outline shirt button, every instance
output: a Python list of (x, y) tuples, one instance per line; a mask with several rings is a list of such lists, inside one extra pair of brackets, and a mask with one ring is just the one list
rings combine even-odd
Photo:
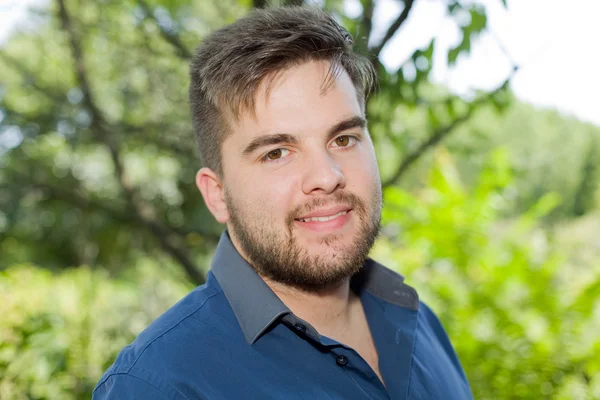
[(348, 361), (348, 359), (347, 357), (343, 355), (339, 355), (336, 359), (336, 362), (338, 365), (343, 367), (343, 366), (347, 365)]
[(297, 323), (297, 324), (294, 325), (295, 329), (300, 332), (304, 333), (306, 330), (306, 326), (302, 324)]

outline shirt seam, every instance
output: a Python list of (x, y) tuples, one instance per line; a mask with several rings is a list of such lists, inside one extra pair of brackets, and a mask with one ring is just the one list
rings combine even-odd
[(185, 399), (188, 400), (190, 399), (182, 393), (177, 387), (172, 384), (170, 380), (166, 380), (167, 384), (171, 387)]
[[(110, 377), (125, 376), (131, 377), (139, 380), (149, 385), (154, 388), (161, 393), (164, 397), (168, 399), (172, 399), (172, 397), (166, 393), (159, 387), (153, 383), (135, 374), (127, 372), (116, 372), (108, 375), (98, 386), (94, 391), (95, 392), (103, 385), (107, 382)], [(171, 385), (171, 383), (167, 381), (167, 384), (175, 389), (185, 400), (190, 400), (178, 390)]]
[[(413, 366), (412, 366), (415, 355), (414, 354), (417, 342), (419, 339), (419, 329), (421, 324), (419, 319), (419, 315), (418, 314), (416, 324), (414, 338), (411, 351), (412, 356), (411, 357), (409, 365), (409, 375), (407, 385), (407, 389), (406, 393), (407, 399), (410, 394), (413, 374)], [(418, 310), (417, 308), (417, 313), (419, 314), (420, 310), (420, 306)]]
[(127, 370), (128, 374), (130, 372), (150, 345), (175, 328), (185, 320), (190, 317), (206, 304), (207, 301), (219, 294), (223, 292), (221, 288), (219, 291), (213, 294), (208, 297), (196, 308), (187, 315), (183, 317), (172, 326), (159, 335), (157, 336), (146, 344), (138, 356), (135, 360)]
[(183, 317), (169, 328), (159, 335), (154, 338), (148, 343), (146, 345), (140, 353), (131, 364), (129, 367), (124, 370), (113, 372), (108, 375), (102, 379), (98, 384), (98, 386), (102, 385), (109, 377), (115, 374), (130, 373), (141, 357), (150, 345), (176, 327), (186, 319), (192, 315), (205, 305), (207, 301), (218, 294), (222, 293), (222, 288), (220, 290), (207, 297), (200, 305)]

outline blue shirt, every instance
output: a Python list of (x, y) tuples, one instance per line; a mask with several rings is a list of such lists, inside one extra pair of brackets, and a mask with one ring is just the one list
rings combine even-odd
[(308, 323), (293, 314), (240, 255), (225, 232), (221, 237), (205, 284), (197, 288), (157, 319), (130, 344), (121, 351), (113, 365), (105, 372), (94, 391), (93, 399), (169, 399), (173, 400), (194, 399), (345, 399), (410, 400), (424, 399), (472, 399), (470, 388), (460, 363), (440, 322), (431, 310), (419, 300), (416, 291), (404, 283), (403, 277), (371, 260), (367, 260), (360, 273), (352, 278), (351, 287), (360, 297), (379, 358), (379, 367), (385, 386), (360, 355), (351, 348), (320, 334)]

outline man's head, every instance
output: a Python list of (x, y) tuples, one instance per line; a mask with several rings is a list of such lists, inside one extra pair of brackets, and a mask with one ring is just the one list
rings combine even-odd
[(284, 283), (307, 287), (336, 283), (348, 277), (360, 268), (378, 233), (381, 210), (381, 188), (373, 146), (367, 130), (364, 112), (365, 97), (376, 79), (368, 61), (352, 52), (350, 35), (328, 15), (317, 10), (297, 8), (281, 8), (256, 12), (214, 33), (199, 47), (191, 67), (190, 100), (194, 127), (205, 166), (197, 175), (197, 183), (210, 210), (219, 222), (227, 223), (230, 235), (238, 250), (262, 276)]
[(272, 79), (285, 70), (311, 60), (328, 61), (331, 65), (327, 81), (323, 82), (323, 89), (327, 87), (335, 73), (343, 69), (348, 73), (355, 86), (361, 105), (375, 82), (375, 76), (369, 61), (352, 53), (352, 37), (329, 15), (319, 10), (295, 7), (258, 10), (228, 26), (217, 31), (203, 41), (197, 50), (190, 69), (191, 84), (189, 89), (192, 120), (202, 160), (205, 166), (220, 174), (222, 173), (221, 146), (224, 140), (231, 132), (230, 119), (237, 119), (244, 114), (253, 113), (258, 86)]

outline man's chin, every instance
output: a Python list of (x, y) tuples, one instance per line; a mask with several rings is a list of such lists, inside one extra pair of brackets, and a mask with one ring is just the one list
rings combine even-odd
[(333, 257), (337, 257), (341, 254), (351, 252), (353, 245), (353, 238), (347, 235), (333, 234), (324, 234), (300, 239), (297, 243), (302, 248), (311, 256)]

